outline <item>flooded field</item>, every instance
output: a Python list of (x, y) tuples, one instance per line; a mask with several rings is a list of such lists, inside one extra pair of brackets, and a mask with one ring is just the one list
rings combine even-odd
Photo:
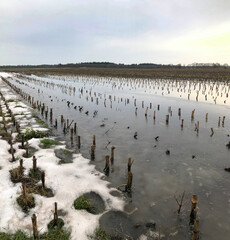
[[(118, 226), (120, 232), (124, 232), (134, 239), (192, 239), (194, 226), (190, 224), (191, 201), (194, 194), (198, 197), (195, 219), (199, 220), (200, 238), (212, 240), (220, 239), (225, 240), (230, 238), (229, 220), (230, 216), (230, 173), (224, 169), (230, 167), (229, 148), (225, 145), (230, 142), (230, 118), (229, 83), (220, 81), (176, 80), (164, 80), (134, 79), (107, 77), (73, 76), (64, 76), (46, 75), (42, 76), (15, 74), (7, 79), (10, 84), (20, 89), (22, 93), (28, 97), (35, 110), (36, 114), (51, 128), (54, 135), (60, 140), (65, 140), (69, 149), (74, 149), (84, 157), (91, 160), (90, 164), (95, 165), (97, 170), (106, 174), (102, 178), (109, 181), (111, 186), (119, 189), (126, 202), (125, 211), (129, 215), (129, 220), (115, 213), (105, 213), (101, 218), (100, 223), (102, 227), (109, 230), (113, 226)], [(128, 166), (132, 176), (132, 186), (125, 192), (125, 185), (128, 180)], [(183, 205), (179, 214), (177, 213), (180, 197), (184, 192)], [(146, 233), (146, 229), (155, 230)], [(71, 186), (76, 189), (80, 186)]]

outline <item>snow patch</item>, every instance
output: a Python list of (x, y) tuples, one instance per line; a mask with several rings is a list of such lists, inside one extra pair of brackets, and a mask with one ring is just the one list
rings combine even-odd
[[(55, 155), (54, 150), (60, 148), (65, 148), (65, 144), (51, 149), (42, 149), (39, 147), (40, 139), (33, 139), (29, 140), (29, 146), (37, 149), (36, 155), (38, 167), (45, 171), (46, 177), (46, 186), (54, 191), (54, 197), (48, 198), (38, 195), (34, 195), (36, 204), (35, 208), (30, 210), (29, 214), (25, 214), (17, 204), (16, 199), (21, 193), (21, 183), (13, 184), (10, 179), (9, 171), (19, 166), (19, 162), (10, 162), (11, 156), (8, 151), (11, 146), (5, 141), (0, 138), (0, 165), (2, 168), (0, 171), (1, 176), (0, 187), (0, 232), (6, 232), (13, 233), (20, 229), (32, 235), (31, 217), (34, 212), (37, 216), (38, 226), (40, 234), (47, 231), (47, 225), (53, 218), (54, 201), (58, 203), (58, 209), (63, 210), (66, 214), (60, 217), (65, 221), (65, 228), (71, 231), (71, 239), (75, 240), (79, 239), (84, 240), (88, 239), (88, 235), (92, 234), (99, 224), (99, 219), (102, 214), (98, 215), (94, 215), (89, 213), (84, 210), (75, 210), (73, 206), (74, 200), (81, 195), (88, 192), (93, 191), (99, 194), (105, 202), (106, 207), (106, 211), (113, 210), (123, 210), (124, 206), (124, 201), (120, 198), (111, 195), (110, 192), (116, 190), (115, 188), (108, 188), (109, 182), (103, 180), (104, 175), (96, 170), (94, 165), (90, 165), (90, 160), (85, 158), (79, 154), (73, 154), (73, 163), (65, 164), (58, 164), (59, 160)], [(17, 96), (13, 94), (9, 88), (7, 88), (3, 81), (0, 79), (1, 92), (3, 93), (6, 99), (17, 99), (17, 102), (10, 102), (9, 105), (14, 114), (18, 114), (16, 118), (24, 129), (23, 132), (31, 123), (35, 123), (33, 130), (47, 131), (49, 129), (41, 128), (31, 116), (32, 109), (20, 101)], [(23, 158), (24, 149), (19, 149), (19, 142), (13, 145), (16, 150), (15, 156), (24, 160), (23, 164), (26, 174), (32, 167), (32, 158)], [(13, 76), (12, 74), (4, 73), (0, 73), (0, 76), (5, 78)], [(3, 105), (3, 101), (0, 101), (3, 109), (6, 113), (6, 109)], [(16, 104), (24, 107), (22, 108), (15, 108)], [(17, 134), (13, 134), (14, 140)]]

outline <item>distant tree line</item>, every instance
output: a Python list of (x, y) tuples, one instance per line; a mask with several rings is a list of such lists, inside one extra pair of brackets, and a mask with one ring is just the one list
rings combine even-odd
[(119, 63), (119, 64), (108, 62), (82, 62), (84, 63), (79, 63), (55, 64), (51, 64), (31, 65), (8, 65), (0, 66), (0, 68), (52, 68), (116, 68), (143, 69), (148, 69), (169, 68), (224, 68), (229, 68), (228, 64), (224, 64), (222, 65), (218, 63), (194, 63), (187, 65), (175, 64), (177, 65), (171, 64), (157, 64), (151, 63), (131, 64), (123, 64)]
[(226, 63), (222, 65), (219, 63), (194, 63), (187, 65), (190, 67), (218, 67), (216, 68), (221, 67), (228, 67), (230, 66)]

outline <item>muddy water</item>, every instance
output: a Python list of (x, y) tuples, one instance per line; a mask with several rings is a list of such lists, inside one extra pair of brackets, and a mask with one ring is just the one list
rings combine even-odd
[[(11, 82), (33, 96), (36, 100), (44, 102), (46, 106), (53, 109), (53, 119), (58, 118), (58, 129), (53, 129), (55, 136), (67, 140), (69, 148), (74, 148), (84, 156), (90, 159), (90, 150), (92, 143), (92, 136), (96, 134), (96, 143), (95, 160), (91, 162), (102, 172), (105, 164), (105, 155), (110, 155), (111, 147), (115, 146), (115, 158), (109, 174), (105, 179), (109, 180), (113, 186), (118, 186), (127, 182), (127, 161), (130, 156), (134, 161), (132, 168), (133, 177), (133, 187), (131, 195), (126, 195), (127, 203), (127, 212), (131, 212), (133, 221), (141, 224), (155, 221), (157, 227), (169, 239), (191, 239), (191, 231), (189, 225), (190, 201), (193, 194), (198, 194), (198, 217), (200, 221), (200, 230), (202, 238), (212, 240), (221, 239), (226, 240), (230, 238), (230, 229), (229, 225), (230, 213), (230, 173), (224, 171), (224, 167), (230, 167), (229, 151), (225, 145), (229, 142), (230, 126), (230, 109), (228, 95), (229, 86), (225, 83), (190, 83), (186, 81), (145, 81), (139, 80), (131, 81), (115, 79), (106, 79), (75, 77), (59, 77), (51, 76), (41, 77), (16, 75)], [(81, 137), (81, 149), (77, 149), (77, 137), (75, 136), (73, 146), (70, 141), (70, 134), (63, 135), (60, 114), (71, 121), (77, 122), (78, 133)], [(180, 215), (176, 214), (177, 204), (174, 198), (174, 194), (180, 194), (185, 190), (186, 192), (185, 198), (186, 202)], [(226, 117), (224, 126), (218, 126), (218, 116)], [(199, 133), (194, 132), (194, 126), (199, 120)], [(191, 121), (191, 111), (195, 109), (194, 121)], [(169, 122), (166, 126), (165, 117), (169, 113)], [(181, 130), (181, 119), (184, 119), (184, 126)], [(181, 117), (178, 116), (178, 108), (181, 108)], [(147, 105), (149, 109), (146, 118), (145, 113)], [(214, 136), (210, 137), (212, 127), (214, 131)], [(152, 119), (155, 110), (157, 119)], [(170, 150), (170, 155), (166, 155), (166, 150)], [(208, 113), (208, 122), (204, 117)], [(84, 107), (80, 113), (79, 106)], [(154, 139), (159, 135), (158, 142)], [(70, 100), (70, 107), (66, 106)], [(133, 136), (137, 132), (137, 139)], [(98, 96), (98, 105), (95, 101)], [(136, 98), (136, 107), (133, 105)], [(137, 106), (137, 115), (134, 114)], [(141, 107), (144, 100), (144, 108)], [(158, 111), (157, 105), (161, 105)], [(149, 108), (152, 102), (152, 109)]]

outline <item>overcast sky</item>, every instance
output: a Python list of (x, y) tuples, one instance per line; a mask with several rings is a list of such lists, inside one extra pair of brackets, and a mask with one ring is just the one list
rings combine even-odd
[(119, 63), (138, 63), (142, 62), (184, 64), (196, 62), (209, 62), (230, 63), (230, 0), (0, 0), (0, 65), (12, 64), (71, 63), (93, 61), (107, 61)]

